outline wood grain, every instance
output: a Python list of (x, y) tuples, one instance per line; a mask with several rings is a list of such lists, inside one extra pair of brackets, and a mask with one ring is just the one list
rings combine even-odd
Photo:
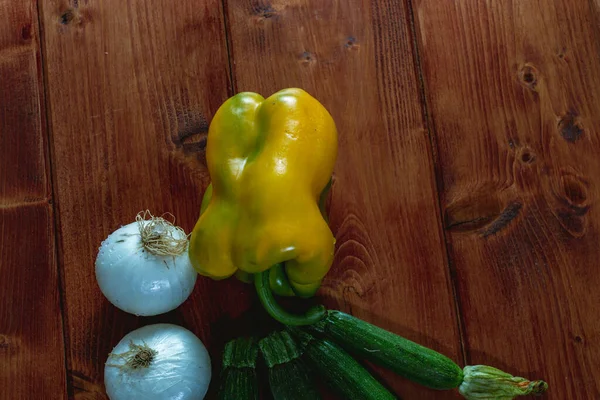
[(46, 147), (43, 132), (42, 94), (43, 88), (41, 77), (39, 36), (37, 32), (37, 11), (33, 4), (22, 4), (16, 5), (4, 0), (0, 2), (0, 13), (3, 17), (0, 23), (0, 73), (1, 79), (0, 89), (0, 199), (4, 206), (10, 205), (15, 206), (23, 203), (48, 200), (50, 184), (47, 176), (45, 151)]
[(0, 292), (3, 300), (0, 304), (0, 371), (1, 399), (64, 399), (66, 394), (66, 387), (63, 334), (59, 295), (58, 275), (55, 259), (55, 247), (53, 217), (48, 203), (33, 203), (26, 206), (4, 208), (0, 209), (0, 248), (2, 252), (0, 263)]
[(44, 139), (45, 118), (37, 8), (33, 2), (20, 2), (0, 1), (0, 86), (0, 291), (2, 298), (0, 305), (0, 399), (29, 399), (33, 398), (56, 399), (64, 398), (66, 391), (64, 348), (57, 267), (55, 261), (55, 242), (50, 183), (47, 164), (47, 143)]
[(437, 143), (439, 179), (448, 240), (464, 324), (468, 362), (492, 364), (518, 375), (546, 379), (551, 387), (547, 399), (600, 399), (600, 296), (597, 289), (600, 279), (597, 263), (600, 256), (600, 211), (597, 206), (600, 195), (600, 144), (598, 127), (600, 123), (600, 68), (599, 3), (580, 1), (474, 1), (443, 2), (431, 0), (415, 0), (414, 5), (428, 104)]
[[(339, 130), (339, 155), (332, 192), (330, 223), (337, 238), (336, 260), (320, 292), (329, 306), (339, 308), (443, 352), (457, 361), (461, 360), (454, 303), (439, 220), (429, 139), (425, 130), (408, 16), (403, 1), (359, 1), (350, 3), (343, 1), (269, 1), (228, 0), (227, 11), (235, 86), (237, 91), (255, 91), (267, 96), (282, 88), (299, 86), (312, 94), (332, 113)], [(453, 397), (452, 392), (442, 393), (425, 390), (381, 369), (375, 370), (402, 398), (437, 399)]]
[(102, 373), (108, 353), (125, 334), (140, 326), (156, 322), (174, 322), (192, 330), (213, 351), (221, 338), (222, 322), (237, 315), (247, 308), (249, 288), (232, 280), (218, 283), (200, 278), (192, 297), (174, 312), (152, 318), (138, 318), (120, 311), (108, 303), (97, 286), (94, 273), (94, 262), (100, 242), (120, 225), (132, 222), (139, 211), (148, 209), (156, 216), (170, 211), (187, 233), (191, 230), (198, 216), (202, 191), (209, 181), (202, 151), (209, 122), (214, 112), (228, 96), (229, 78), (222, 8), (219, 1), (182, 2), (175, 5), (170, 1), (74, 1), (70, 3), (47, 0), (41, 2), (45, 40), (45, 56), (56, 193), (60, 218), (60, 262), (64, 281), (70, 396), (79, 399), (106, 398)]

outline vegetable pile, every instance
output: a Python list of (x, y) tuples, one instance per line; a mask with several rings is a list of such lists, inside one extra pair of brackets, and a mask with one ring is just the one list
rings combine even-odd
[[(325, 318), (315, 324), (303, 326), (285, 326), (283, 330), (278, 330), (259, 340), (253, 337), (238, 338), (227, 343), (223, 358), (222, 384), (218, 399), (258, 399), (258, 359), (262, 358), (267, 367), (271, 395), (277, 400), (321, 399), (316, 389), (316, 380), (323, 382), (343, 399), (358, 400), (385, 400), (397, 398), (362, 366), (357, 357), (387, 368), (402, 377), (432, 389), (443, 390), (457, 389), (463, 397), (470, 400), (485, 399), (509, 400), (519, 396), (544, 393), (549, 386), (542, 380), (534, 381), (508, 374), (495, 368), (483, 365), (460, 367), (444, 355), (340, 311), (328, 310)], [(233, 367), (239, 373), (234, 380), (230, 375)]]
[[(100, 246), (95, 265), (97, 282), (103, 294), (114, 306), (128, 313), (143, 316), (153, 316), (173, 310), (182, 304), (190, 295), (196, 282), (197, 274), (191, 265), (188, 254), (189, 241), (184, 231), (162, 217), (155, 217), (147, 211), (137, 214), (136, 221), (115, 230)], [(107, 394), (111, 400), (148, 399), (167, 399), (196, 400), (203, 399), (207, 392), (211, 380), (212, 370), (210, 357), (203, 343), (190, 331), (180, 326), (169, 324), (155, 324), (142, 327), (127, 334), (115, 347), (107, 358), (104, 377)]]
[[(129, 313), (144, 316), (157, 315), (178, 308), (191, 294), (198, 274), (214, 279), (233, 277), (254, 285), (261, 305), (279, 327), (259, 337), (242, 333), (224, 346), (218, 384), (218, 399), (260, 399), (261, 376), (268, 383), (270, 394), (275, 400), (320, 399), (317, 381), (325, 384), (344, 399), (383, 400), (398, 398), (363, 366), (362, 360), (381, 366), (406, 379), (435, 390), (456, 390), (466, 399), (512, 399), (518, 396), (544, 393), (548, 387), (546, 383), (513, 376), (490, 366), (480, 365), (461, 367), (442, 354), (338, 310), (328, 310), (319, 304), (302, 314), (291, 313), (279, 304), (277, 297), (295, 297), (299, 300), (314, 297), (333, 262), (335, 239), (329, 227), (325, 207), (337, 154), (337, 131), (332, 117), (316, 99), (301, 89), (284, 89), (266, 99), (255, 93), (241, 93), (227, 100), (219, 109), (210, 125), (206, 153), (211, 182), (204, 194), (199, 218), (189, 238), (184, 231), (162, 217), (154, 217), (148, 212), (139, 214), (134, 222), (115, 231), (101, 245), (96, 262), (96, 275), (101, 291), (113, 305)], [(168, 324), (157, 324), (141, 328), (126, 335), (109, 355), (105, 368), (105, 383), (108, 396), (113, 400), (140, 398), (165, 399), (202, 399), (206, 395), (211, 378), (211, 360), (202, 342), (188, 329)]]

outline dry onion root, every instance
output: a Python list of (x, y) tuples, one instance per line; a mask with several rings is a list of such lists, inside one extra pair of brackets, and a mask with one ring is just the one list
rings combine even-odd
[(120, 359), (126, 361), (122, 364), (118, 364), (106, 363), (107, 366), (118, 368), (123, 371), (129, 371), (143, 368), (147, 368), (150, 366), (158, 352), (150, 347), (144, 342), (140, 345), (136, 344), (131, 340), (129, 344), (129, 350), (122, 353), (109, 353), (109, 359)]
[[(142, 244), (145, 249), (155, 255), (160, 256), (178, 256), (188, 249), (188, 237), (182, 229), (162, 217), (155, 217), (147, 210), (139, 213), (136, 217), (136, 221), (139, 229)], [(165, 214), (174, 218), (173, 214)]]

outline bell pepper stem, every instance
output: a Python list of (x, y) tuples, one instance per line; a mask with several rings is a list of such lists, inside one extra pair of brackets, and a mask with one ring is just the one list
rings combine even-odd
[(269, 270), (269, 284), (272, 291), (275, 295), (287, 297), (291, 297), (295, 296), (295, 292), (290, 284), (285, 271), (283, 264), (279, 263), (272, 266)]
[(254, 274), (254, 281), (259, 299), (266, 311), (276, 320), (285, 325), (292, 326), (297, 326), (310, 325), (319, 321), (325, 317), (326, 313), (325, 307), (321, 305), (311, 307), (306, 313), (299, 315), (289, 313), (278, 304), (270, 288), (269, 275), (269, 270)]

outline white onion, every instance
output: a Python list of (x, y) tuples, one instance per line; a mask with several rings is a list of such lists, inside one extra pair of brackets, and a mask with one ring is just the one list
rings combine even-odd
[(203, 343), (191, 332), (183, 327), (171, 324), (154, 324), (137, 329), (124, 336), (110, 354), (105, 365), (104, 380), (107, 394), (111, 400), (152, 399), (176, 399), (180, 400), (203, 399), (207, 392), (211, 379), (211, 362), (210, 357)]
[[(164, 313), (175, 309), (187, 299), (193, 290), (198, 275), (190, 263), (187, 247), (187, 237), (183, 231), (161, 218), (153, 217), (150, 221), (138, 215), (137, 221), (122, 227), (111, 234), (102, 242), (96, 261), (96, 279), (103, 294), (113, 305), (126, 312), (142, 316), (151, 316)], [(155, 230), (153, 238), (159, 237), (160, 245), (173, 246), (175, 253), (167, 246), (168, 256), (164, 252), (153, 250), (152, 246), (142, 241), (142, 233), (140, 229), (144, 227)]]

